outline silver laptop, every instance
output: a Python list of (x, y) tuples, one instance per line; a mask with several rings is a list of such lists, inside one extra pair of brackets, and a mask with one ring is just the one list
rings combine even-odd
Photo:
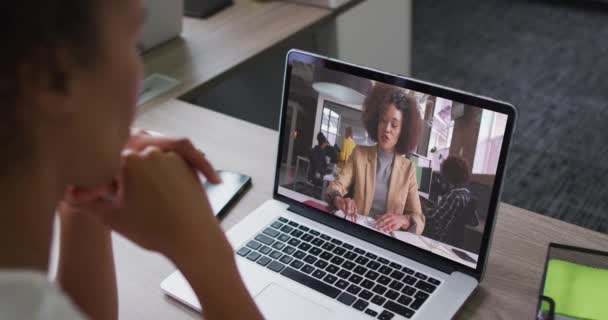
[[(234, 248), (239, 271), (250, 293), (267, 319), (448, 319), (456, 314), (483, 279), (516, 112), (513, 105), (389, 73), (350, 64), (305, 52), (293, 50), (287, 54), (280, 122), (279, 142), (273, 196), (228, 232), (228, 237)], [(403, 101), (391, 95), (388, 99), (378, 97), (381, 86), (413, 98), (422, 126), (416, 146), (401, 159), (393, 158), (393, 172), (405, 173), (396, 169), (395, 163), (408, 164), (408, 178), (391, 176), (388, 188), (388, 198), (408, 209), (395, 214), (409, 216), (416, 211), (425, 214), (425, 223), (411, 217), (409, 225), (387, 231), (378, 229), (378, 219), (384, 216), (383, 208), (396, 206), (382, 203), (382, 195), (373, 201), (371, 208), (361, 208), (348, 219), (328, 201), (335, 197), (338, 183), (344, 188), (339, 194), (345, 197), (362, 197), (353, 189), (365, 190), (365, 197), (375, 195), (375, 185), (357, 185), (371, 182), (355, 175), (360, 171), (375, 177), (375, 159), (369, 156), (368, 162), (353, 159), (358, 147), (373, 155), (377, 153), (376, 135), (368, 132), (371, 110)], [(192, 290), (181, 274), (177, 271), (162, 282), (161, 287), (170, 296), (197, 310), (201, 308)], [(351, 132), (356, 147), (347, 160), (343, 161), (346, 131)], [(395, 199), (393, 180), (407, 184), (403, 197)], [(319, 147), (319, 132), (324, 136)]]
[(153, 0), (145, 0), (144, 3), (146, 17), (138, 45), (140, 50), (143, 52), (147, 51), (164, 43), (179, 36), (182, 32), (183, 10), (183, 1)]

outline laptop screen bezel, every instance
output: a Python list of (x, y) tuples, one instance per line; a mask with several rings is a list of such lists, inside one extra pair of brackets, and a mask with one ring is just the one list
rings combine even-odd
[[(287, 53), (283, 86), (282, 103), (279, 122), (279, 140), (273, 194), (273, 198), (288, 204), (299, 214), (348, 234), (366, 241), (403, 256), (447, 273), (459, 271), (481, 280), (486, 266), (491, 237), (493, 231), (506, 167), (508, 151), (511, 142), (517, 116), (516, 108), (507, 103), (449, 88), (409, 78), (343, 62), (298, 50), (292, 50)], [(289, 97), (289, 88), (291, 77), (291, 67), (294, 61), (317, 65), (333, 70), (364, 78), (389, 84), (443, 98), (484, 109), (502, 113), (508, 116), (503, 142), (501, 148), (494, 184), (491, 195), (489, 209), (483, 234), (476, 269), (423, 249), (345, 220), (304, 204), (279, 193), (279, 175), (285, 135), (284, 136), (286, 111)]]

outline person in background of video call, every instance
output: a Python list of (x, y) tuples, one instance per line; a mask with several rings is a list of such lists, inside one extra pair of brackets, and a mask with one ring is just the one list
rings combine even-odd
[[(415, 164), (403, 156), (415, 148), (421, 129), (421, 120), (416, 101), (398, 88), (378, 83), (374, 86), (364, 102), (362, 120), (370, 139), (377, 141), (377, 146), (357, 146), (337, 177), (328, 187), (327, 201), (336, 209), (342, 210), (350, 220), (355, 221), (358, 214), (375, 218), (377, 229), (389, 233), (400, 230), (407, 231), (412, 227), (416, 234), (421, 234), (424, 229), (425, 221), (419, 198)], [(353, 198), (348, 197), (352, 194)]]
[(323, 176), (332, 172), (330, 164), (335, 164), (337, 161), (337, 153), (333, 147), (329, 143), (327, 139), (323, 133), (319, 132), (317, 135), (317, 140), (318, 144), (310, 150), (311, 169), (309, 179), (312, 180), (315, 185), (321, 185), (323, 180)]
[(340, 162), (345, 163), (350, 157), (352, 153), (356, 146), (356, 144), (353, 138), (353, 128), (349, 126), (345, 130), (345, 137), (343, 141), (342, 148), (338, 156)]
[(470, 178), (470, 168), (466, 160), (457, 156), (450, 156), (442, 162), (440, 170), (441, 177), (448, 185), (448, 191), (441, 198), (437, 205), (426, 210), (427, 226), (425, 231), (425, 235), (433, 239), (443, 242), (448, 238), (448, 232), (453, 224), (465, 214), (473, 199), (471, 192), (465, 187)]

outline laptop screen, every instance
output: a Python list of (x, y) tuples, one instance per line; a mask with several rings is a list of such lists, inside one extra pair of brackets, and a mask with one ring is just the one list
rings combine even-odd
[(286, 90), (286, 102), (278, 181), (277, 193), (329, 214), (336, 216), (473, 268), (477, 265), (507, 123), (508, 115), (437, 96), (411, 90), (328, 68), (314, 61), (291, 59)]

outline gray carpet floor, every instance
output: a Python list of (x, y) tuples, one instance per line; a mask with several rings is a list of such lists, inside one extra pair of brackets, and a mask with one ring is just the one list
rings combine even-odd
[(511, 102), (518, 108), (519, 117), (502, 198), (505, 202), (604, 233), (608, 231), (608, 2), (600, 3), (580, 1), (470, 0), (414, 0), (413, 21), (413, 77), (451, 86)]

